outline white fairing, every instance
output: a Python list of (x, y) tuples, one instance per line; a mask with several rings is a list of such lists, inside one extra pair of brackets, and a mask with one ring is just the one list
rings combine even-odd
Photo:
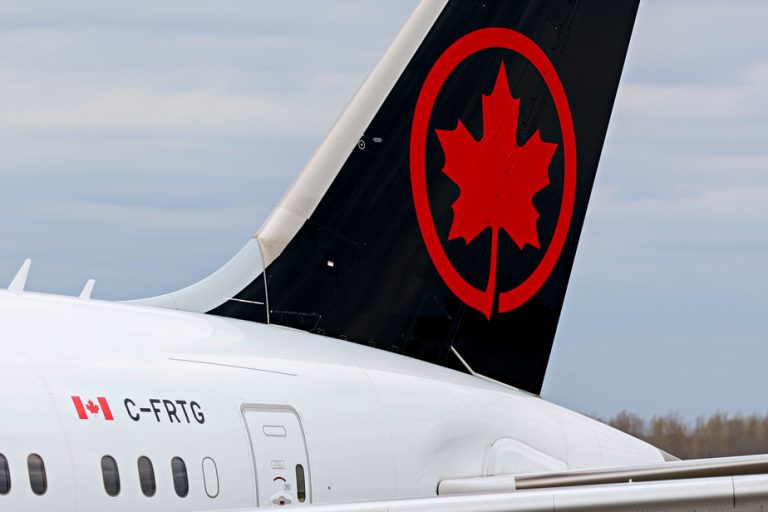
[[(44, 295), (1, 293), (0, 298), (0, 404), (0, 453), (7, 457), (11, 473), (11, 491), (0, 497), (1, 510), (77, 511), (230, 509), (264, 504), (278, 494), (281, 475), (291, 485), (283, 493), (297, 501), (296, 463), (306, 465), (306, 503), (323, 504), (435, 496), (440, 480), (506, 472), (515, 473), (662, 462), (661, 454), (651, 446), (539, 398), (460, 373), (367, 347), (281, 328), (189, 313)], [(41, 497), (31, 493), (26, 457), (35, 452), (45, 461), (48, 489)], [(100, 460), (107, 454), (118, 463), (121, 488), (117, 497), (106, 494)], [(153, 462), (157, 492), (150, 498), (143, 494), (136, 465), (142, 455)], [(180, 498), (175, 492), (170, 461), (177, 456), (185, 461), (188, 477), (189, 495)], [(106, 420), (103, 408), (81, 420), (72, 396), (97, 406), (106, 399), (114, 420)], [(259, 421), (278, 437), (283, 427), (290, 439), (248, 435)], [(263, 414), (252, 422), (246, 414)]]
[(241, 291), (246, 284), (254, 280), (263, 270), (262, 259), (258, 240), (254, 237), (228, 262), (214, 273), (200, 281), (188, 287), (178, 291), (154, 297), (129, 302), (142, 305), (202, 313), (210, 311)]

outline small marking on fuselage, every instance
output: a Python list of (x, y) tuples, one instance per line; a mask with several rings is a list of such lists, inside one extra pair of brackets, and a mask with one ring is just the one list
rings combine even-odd
[(169, 358), (169, 360), (181, 362), (203, 364), (226, 367), (249, 370), (296, 377), (298, 374), (293, 373), (271, 370), (253, 367), (238, 365), (205, 361), (199, 360), (195, 360), (176, 358)]

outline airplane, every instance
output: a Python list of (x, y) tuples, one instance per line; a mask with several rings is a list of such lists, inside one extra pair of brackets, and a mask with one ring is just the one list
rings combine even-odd
[(291, 507), (319, 511), (413, 511), (762, 510), (768, 503), (768, 456), (684, 461), (602, 423), (549, 402), (539, 396), (637, 10), (638, 0), (520, 1), (423, 0), (318, 149), (254, 237), (226, 265), (195, 285), (163, 295), (121, 303), (91, 299), (92, 281), (77, 298), (26, 292), (31, 261), (27, 259), (0, 299), (0, 509), (12, 511), (231, 511)]

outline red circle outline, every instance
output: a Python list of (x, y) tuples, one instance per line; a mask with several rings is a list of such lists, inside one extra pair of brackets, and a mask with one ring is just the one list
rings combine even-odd
[(504, 48), (519, 54), (531, 62), (543, 78), (553, 98), (560, 123), (564, 153), (564, 179), (561, 206), (554, 234), (544, 256), (529, 277), (517, 286), (499, 294), (499, 313), (510, 311), (526, 303), (547, 281), (559, 258), (565, 243), (571, 222), (575, 199), (577, 165), (575, 132), (569, 104), (564, 88), (553, 65), (546, 55), (531, 39), (516, 31), (504, 28), (488, 28), (477, 30), (464, 36), (452, 44), (436, 61), (424, 82), (417, 101), (413, 118), (410, 145), (410, 159), (411, 183), (418, 223), (429, 254), (441, 277), (455, 295), (471, 307), (482, 312), (490, 319), (494, 298), (492, 290), (488, 293), (469, 284), (456, 270), (447, 255), (437, 234), (427, 192), (426, 173), (426, 143), (430, 117), (440, 90), (453, 70), (468, 57), (480, 51), (491, 48)]

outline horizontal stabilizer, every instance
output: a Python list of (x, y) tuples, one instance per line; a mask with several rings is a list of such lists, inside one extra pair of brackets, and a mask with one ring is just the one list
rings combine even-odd
[(313, 512), (557, 512), (631, 511), (661, 512), (706, 510), (710, 512), (730, 510), (745, 511), (759, 511), (768, 505), (768, 475), (757, 475), (624, 484), (515, 492), (466, 495), (429, 498), (316, 506), (308, 508)]
[(507, 492), (524, 490), (610, 484), (647, 482), (720, 477), (727, 476), (739, 476), (768, 474), (768, 455), (718, 458), (669, 462), (645, 466), (589, 470), (579, 470), (536, 474), (514, 475), (507, 475), (445, 480), (439, 484), (438, 493), (442, 495), (468, 494), (483, 492)]

